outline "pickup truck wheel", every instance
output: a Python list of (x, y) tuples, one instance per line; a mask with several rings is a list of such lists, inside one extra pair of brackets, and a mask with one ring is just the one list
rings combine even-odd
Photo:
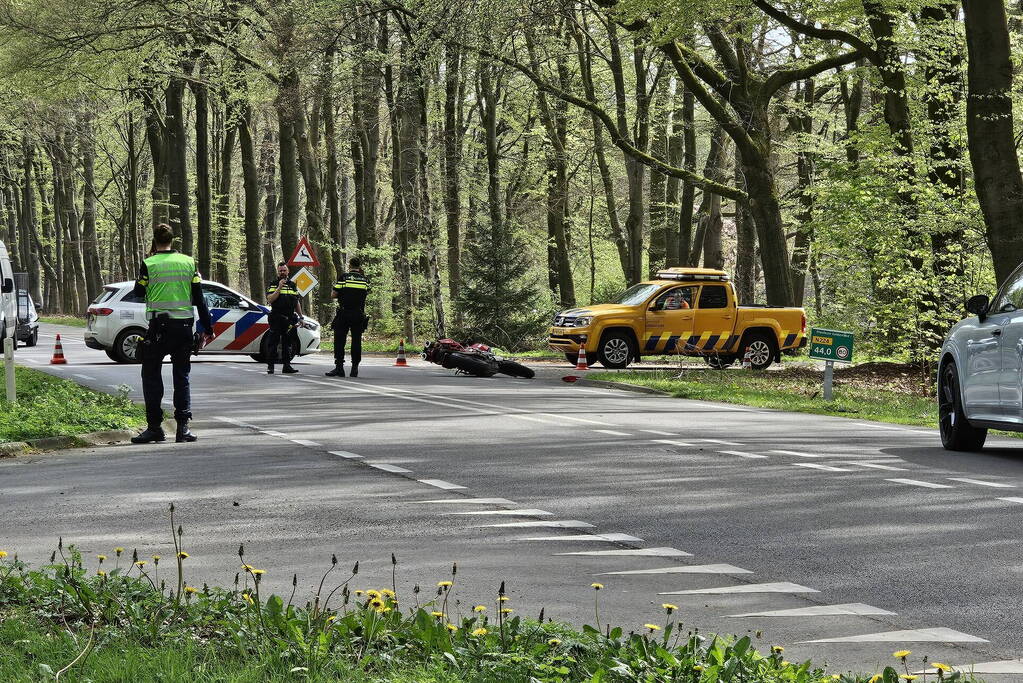
[(966, 417), (962, 405), (957, 369), (954, 362), (949, 362), (943, 369), (940, 375), (940, 384), (938, 392), (939, 408), (939, 428), (942, 444), (946, 450), (961, 451), (980, 451), (986, 441), (987, 429), (973, 427)]
[(625, 369), (635, 355), (632, 346), (631, 340), (622, 332), (610, 331), (603, 334), (597, 351), (601, 365), (609, 369)]
[(775, 354), (774, 347), (770, 338), (765, 334), (759, 332), (755, 332), (748, 337), (742, 348), (743, 355), (748, 347), (750, 354), (751, 367), (756, 370), (765, 370), (772, 364)]
[(733, 365), (736, 359), (735, 355), (709, 355), (704, 357), (705, 361), (712, 369), (722, 370), (726, 369)]

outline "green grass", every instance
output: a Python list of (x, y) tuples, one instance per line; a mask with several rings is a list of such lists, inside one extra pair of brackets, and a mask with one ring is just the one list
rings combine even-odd
[(895, 382), (887, 383), (869, 378), (843, 379), (844, 370), (836, 370), (834, 401), (826, 402), (822, 398), (823, 372), (804, 368), (787, 368), (779, 371), (758, 372), (735, 369), (720, 371), (701, 369), (649, 372), (632, 371), (591, 373), (588, 378), (624, 382), (664, 391), (677, 398), (713, 401), (798, 412), (840, 416), (909, 425), (937, 427), (937, 408), (933, 398), (914, 392)]
[[(108, 429), (132, 429), (144, 423), (144, 410), (123, 396), (101, 393), (39, 371), (17, 366), (15, 373), (18, 400), (14, 405), (0, 397), (0, 442), (17, 441), (54, 436), (73, 435)], [(0, 386), (5, 385), (5, 371), (0, 367)]]
[(78, 327), (86, 327), (86, 321), (83, 317), (64, 315), (50, 315), (48, 316), (40, 316), (39, 321), (45, 323), (64, 325)]

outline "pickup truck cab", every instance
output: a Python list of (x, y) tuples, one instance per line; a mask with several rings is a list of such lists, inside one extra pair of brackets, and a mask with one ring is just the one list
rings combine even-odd
[(585, 347), (588, 362), (599, 361), (605, 368), (622, 368), (645, 355), (675, 354), (704, 357), (711, 367), (725, 369), (750, 350), (752, 368), (765, 370), (785, 352), (794, 352), (806, 344), (806, 316), (802, 308), (775, 308), (760, 306), (738, 306), (734, 288), (725, 271), (696, 268), (671, 268), (658, 272), (656, 279), (636, 284), (623, 293), (616, 302), (563, 311), (556, 315), (549, 333), (549, 347), (564, 352), (568, 361), (576, 364), (580, 348)]

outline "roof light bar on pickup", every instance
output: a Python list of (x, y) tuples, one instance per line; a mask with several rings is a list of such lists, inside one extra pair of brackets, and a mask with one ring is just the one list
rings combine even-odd
[(684, 273), (668, 271), (661, 271), (657, 273), (657, 279), (662, 280), (692, 281), (696, 280), (703, 281), (729, 281), (728, 275), (711, 275), (700, 273)]

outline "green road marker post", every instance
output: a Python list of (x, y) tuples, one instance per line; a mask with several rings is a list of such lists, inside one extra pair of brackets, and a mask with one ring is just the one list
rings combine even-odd
[(854, 337), (852, 332), (831, 330), (819, 328), (811, 328), (810, 337), (809, 358), (812, 359), (825, 361), (824, 381), (824, 398), (827, 402), (833, 399), (833, 375), (835, 362), (848, 363), (852, 362)]

